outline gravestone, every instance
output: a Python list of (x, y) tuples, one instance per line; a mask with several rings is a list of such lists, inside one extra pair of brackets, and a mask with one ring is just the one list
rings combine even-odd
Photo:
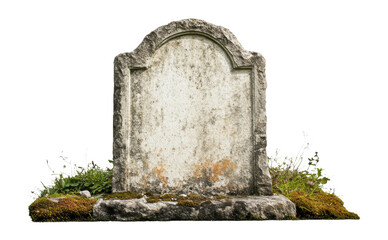
[(273, 195), (266, 154), (265, 71), (265, 59), (257, 53), (245, 51), (231, 32), (225, 28), (194, 19), (188, 19), (170, 23), (158, 28), (145, 37), (142, 43), (132, 52), (118, 55), (114, 62), (114, 134), (113, 153), (114, 163), (112, 189), (114, 193), (129, 196), (129, 199), (99, 199), (93, 208), (93, 215), (96, 220), (108, 221), (171, 220), (238, 220), (261, 219), (286, 219), (296, 217), (296, 206), (288, 199), (281, 195)]
[(272, 187), (266, 158), (265, 60), (260, 54), (244, 50), (236, 38), (228, 29), (199, 20), (187, 19), (160, 27), (146, 36), (141, 44), (132, 52), (118, 55), (114, 62), (114, 132), (113, 155), (114, 161), (113, 184), (113, 192), (124, 192), (185, 193), (243, 195), (272, 195)]

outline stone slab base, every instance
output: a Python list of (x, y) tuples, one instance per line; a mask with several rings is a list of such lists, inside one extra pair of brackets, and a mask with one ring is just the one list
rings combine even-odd
[(230, 197), (227, 199), (217, 199), (207, 200), (193, 206), (189, 206), (173, 201), (162, 201), (154, 203), (148, 203), (145, 198), (124, 200), (98, 200), (93, 209), (93, 217), (98, 221), (159, 221), (182, 220), (272, 220), (290, 219), (296, 216), (296, 209), (294, 204), (287, 198), (282, 195), (275, 195), (273, 196), (258, 196)]

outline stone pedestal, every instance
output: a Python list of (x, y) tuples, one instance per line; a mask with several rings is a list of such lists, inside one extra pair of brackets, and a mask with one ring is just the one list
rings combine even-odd
[(296, 212), (295, 205), (288, 199), (282, 195), (275, 195), (273, 196), (259, 196), (231, 197), (227, 199), (217, 199), (205, 200), (192, 206), (186, 202), (180, 204), (176, 201), (161, 201), (154, 203), (148, 203), (145, 197), (139, 199), (119, 200), (98, 200), (93, 209), (93, 217), (99, 221), (160, 221), (183, 220), (274, 220), (291, 219), (296, 216)]

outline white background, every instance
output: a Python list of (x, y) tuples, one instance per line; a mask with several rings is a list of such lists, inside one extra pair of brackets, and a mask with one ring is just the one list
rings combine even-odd
[[(388, 8), (384, 1), (225, 1), (108, 1), (69, 1), (1, 1), (0, 6), (0, 154), (1, 163), (0, 234), (14, 238), (43, 239), (98, 238), (143, 239), (177, 238), (192, 239), (258, 238), (265, 237), (295, 239), (351, 239), (355, 237), (381, 239), (387, 236), (383, 223), (387, 218), (387, 125), (388, 120), (387, 105)], [(102, 166), (109, 166), (107, 160), (112, 158), (113, 70), (113, 59), (117, 54), (134, 50), (146, 35), (161, 25), (187, 18), (196, 18), (231, 29), (246, 50), (261, 52), (267, 61), (267, 75), (268, 155), (273, 156), (278, 148), (282, 156), (295, 157), (305, 144), (309, 143), (306, 158), (318, 151), (325, 174), (331, 178), (330, 185), (345, 203), (346, 208), (361, 215), (361, 221), (285, 221), (243, 222), (63, 223), (40, 224), (32, 223), (28, 215), (28, 206), (36, 197), (31, 192), (41, 188), (41, 181), (48, 184), (54, 179), (46, 164), (47, 159), (54, 170), (60, 171), (63, 163), (59, 156), (65, 156), (74, 164), (83, 166), (92, 161)]]

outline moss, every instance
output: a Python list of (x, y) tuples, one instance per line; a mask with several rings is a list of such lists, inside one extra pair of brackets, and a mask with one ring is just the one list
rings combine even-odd
[[(177, 202), (183, 201), (182, 203), (186, 203), (184, 201), (189, 201), (194, 203), (196, 207), (200, 203), (208, 199), (207, 197), (197, 194), (190, 194), (186, 196), (185, 195), (169, 194), (164, 194), (162, 195), (154, 195), (147, 197), (147, 202), (152, 203), (162, 201), (179, 201)], [(223, 196), (219, 198), (226, 199), (228, 198)], [(191, 205), (188, 203), (187, 203), (187, 204)]]
[(160, 198), (156, 196), (151, 196), (149, 197), (145, 200), (149, 203), (153, 203), (161, 201), (160, 200)]
[(188, 199), (190, 199), (196, 201), (205, 200), (206, 198), (205, 196), (197, 194), (188, 194)]
[[(47, 197), (43, 197), (36, 200), (29, 206), (29, 214), (34, 222), (72, 221), (92, 221), (92, 209), (97, 199), (90, 199), (82, 197), (78, 195), (72, 195), (54, 194)], [(357, 214), (347, 211), (343, 205), (343, 201), (333, 194), (326, 193), (322, 191), (311, 194), (301, 191), (297, 191), (288, 196), (291, 201), (295, 203), (297, 212), (297, 218), (291, 217), (284, 218), (288, 220), (305, 219), (360, 219)], [(161, 195), (146, 194), (149, 196), (146, 199), (148, 203), (155, 203), (161, 201), (177, 201), (177, 205), (181, 206), (198, 208), (201, 204), (210, 204), (211, 202), (208, 197), (197, 194), (190, 194), (187, 196), (182, 196), (174, 194), (167, 194)], [(143, 194), (128, 192), (116, 193), (105, 196), (104, 199), (128, 199), (141, 198)], [(227, 196), (217, 195), (213, 198), (220, 199), (228, 199)]]
[(175, 201), (177, 200), (179, 196), (175, 194), (162, 194), (164, 195), (160, 196), (160, 199), (163, 201)]
[(199, 206), (199, 204), (195, 202), (194, 202), (191, 200), (180, 200), (177, 205), (182, 206), (189, 207), (193, 207), (198, 208)]
[(43, 197), (36, 200), (29, 206), (29, 214), (34, 222), (42, 222), (65, 221), (88, 221), (92, 220), (92, 212), (93, 206), (97, 199), (90, 199), (78, 196), (62, 195), (56, 195), (56, 198)]
[(113, 193), (105, 196), (104, 199), (104, 200), (115, 199), (120, 199), (122, 200), (127, 199), (142, 198), (143, 195), (141, 193), (125, 192), (119, 192), (117, 193)]
[(348, 211), (343, 205), (343, 201), (333, 194), (322, 192), (318, 192), (311, 195), (304, 192), (299, 191), (295, 192), (289, 196), (290, 200), (295, 203), (297, 212), (297, 217), (300, 219), (359, 219), (359, 216), (356, 214)]
[(144, 194), (148, 197), (152, 197), (153, 195), (153, 193), (151, 192), (147, 192)]
[(218, 195), (214, 196), (216, 199), (229, 199), (229, 197), (222, 195)]
[(73, 197), (80, 196), (80, 194), (74, 193), (62, 194), (64, 193), (54, 193), (52, 194), (44, 196), (47, 198), (52, 198), (67, 197)]

